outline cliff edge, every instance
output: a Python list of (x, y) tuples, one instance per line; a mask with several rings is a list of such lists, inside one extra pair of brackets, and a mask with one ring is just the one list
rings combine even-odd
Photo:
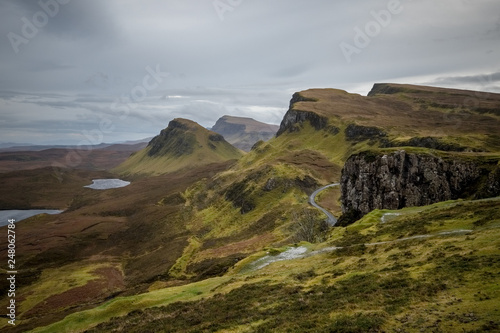
[(422, 206), (448, 200), (453, 200), (461, 198), (479, 198), (492, 197), (500, 195), (500, 167), (494, 159), (450, 155), (436, 156), (430, 153), (415, 153), (400, 150), (390, 153), (376, 153), (368, 151), (351, 156), (346, 162), (342, 171), (341, 183), (342, 201), (342, 210), (347, 219), (355, 220), (375, 209), (388, 209), (392, 210), (415, 206)]

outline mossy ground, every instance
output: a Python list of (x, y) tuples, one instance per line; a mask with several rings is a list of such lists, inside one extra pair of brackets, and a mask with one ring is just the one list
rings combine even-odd
[[(406, 209), (397, 212), (375, 211), (349, 227), (333, 229), (327, 242), (309, 246), (309, 255), (298, 259), (273, 263), (259, 270), (250, 271), (243, 269), (251, 261), (266, 253), (258, 254), (241, 262), (223, 276), (183, 286), (163, 289), (127, 298), (118, 298), (94, 309), (72, 315), (64, 320), (36, 332), (57, 332), (82, 331), (100, 323), (89, 332), (145, 332), (345, 332), (394, 331), (419, 332), (423, 329), (430, 332), (480, 332), (500, 329), (500, 285), (500, 198), (487, 200), (447, 202), (425, 207)], [(465, 233), (442, 234), (442, 231), (470, 230)], [(426, 234), (430, 237), (404, 240), (404, 238)], [(386, 213), (395, 214), (388, 220), (381, 221)], [(374, 245), (382, 240), (388, 243)], [(332, 249), (339, 246), (343, 249)]]

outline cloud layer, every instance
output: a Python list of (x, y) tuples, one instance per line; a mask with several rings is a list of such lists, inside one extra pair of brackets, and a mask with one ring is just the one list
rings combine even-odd
[(132, 140), (155, 135), (175, 117), (189, 118), (209, 127), (223, 114), (246, 116), (270, 123), (279, 123), (286, 110), (293, 92), (316, 87), (331, 87), (366, 94), (374, 82), (401, 82), (500, 92), (500, 3), (495, 0), (443, 0), (438, 2), (429, 0), (364, 0), (360, 1), (296, 0), (156, 0), (2, 0), (0, 4), (0, 142), (77, 143), (85, 137), (84, 131), (100, 130), (100, 123), (112, 124), (103, 134), (103, 142)]

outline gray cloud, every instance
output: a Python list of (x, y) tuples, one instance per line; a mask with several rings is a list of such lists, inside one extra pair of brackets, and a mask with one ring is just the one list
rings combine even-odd
[(438, 86), (459, 87), (467, 86), (474, 90), (494, 92), (498, 92), (500, 85), (500, 71), (496, 71), (498, 72), (473, 75), (459, 76), (439, 77), (429, 83), (429, 84)]
[(76, 39), (97, 38), (102, 39), (107, 38), (111, 40), (117, 32), (114, 25), (113, 18), (105, 1), (91, 0), (81, 1), (77, 0), (61, 1), (61, 3), (47, 0), (4, 0), (2, 7), (7, 10), (6, 15), (12, 15), (13, 21), (18, 21), (18, 25), (22, 25), (21, 19), (25, 17), (34, 24), (38, 20), (43, 22), (39, 13), (45, 13), (49, 18), (47, 24), (43, 26), (44, 33), (51, 34), (59, 38), (72, 39)]
[[(363, 31), (376, 20), (372, 14), (387, 10), (388, 0), (339, 1), (317, 0), (275, 0), (271, 3), (263, 0), (245, 0), (220, 17), (211, 0), (156, 0), (134, 1), (110, 0), (69, 0), (32, 36), (23, 36), (23, 17), (33, 23), (34, 15), (43, 10), (38, 0), (2, 0), (0, 7), (0, 141), (25, 141), (29, 138), (48, 143), (58, 142), (77, 143), (82, 131), (99, 128), (99, 122), (105, 119), (113, 124), (113, 130), (105, 134), (105, 141), (116, 141), (154, 135), (174, 117), (190, 118), (208, 127), (222, 114), (250, 116), (262, 121), (279, 123), (294, 92), (309, 88), (332, 87), (365, 94), (375, 82), (423, 83), (469, 89), (484, 89), (500, 92), (498, 78), (500, 4), (497, 0), (472, 1), (466, 0), (418, 1), (400, 0), (402, 10), (391, 18), (348, 63), (340, 47), (342, 42), (354, 45), (357, 27)], [(16, 52), (9, 37), (14, 33), (25, 39)], [(159, 80), (149, 77), (148, 67), (169, 74)], [(489, 84), (478, 85), (476, 81), (484, 73), (493, 73)], [(139, 101), (131, 101), (130, 96), (144, 91), (145, 83), (149, 88)], [(59, 0), (40, 0), (46, 4)]]

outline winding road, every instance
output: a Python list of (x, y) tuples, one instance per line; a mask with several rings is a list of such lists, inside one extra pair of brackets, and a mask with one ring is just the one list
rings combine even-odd
[(309, 203), (316, 208), (322, 211), (327, 217), (327, 222), (330, 226), (334, 226), (337, 222), (337, 219), (328, 211), (322, 207), (317, 204), (315, 200), (316, 197), (319, 193), (328, 188), (337, 186), (341, 185), (338, 183), (332, 183), (334, 184), (327, 185), (318, 189), (311, 194), (309, 198)]

